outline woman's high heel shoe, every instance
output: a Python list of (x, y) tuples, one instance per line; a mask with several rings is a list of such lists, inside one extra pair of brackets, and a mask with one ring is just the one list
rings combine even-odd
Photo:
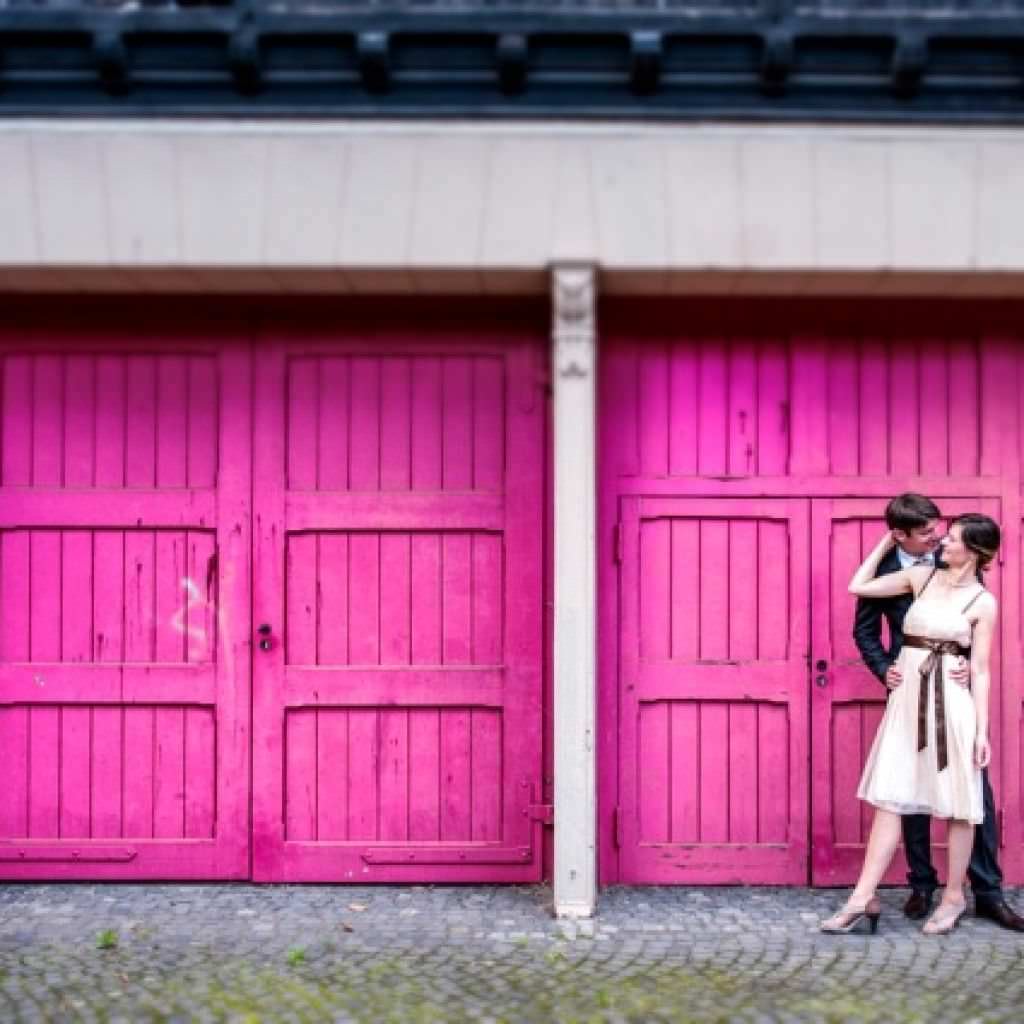
[(922, 932), (927, 935), (943, 935), (951, 933), (958, 925), (961, 918), (966, 910), (966, 902), (955, 905), (941, 903), (922, 928)]
[(849, 902), (839, 911), (831, 917), (820, 923), (820, 931), (831, 934), (844, 934), (849, 933), (859, 926), (862, 921), (867, 921), (871, 935), (876, 933), (881, 910), (880, 902), (877, 897), (873, 897), (862, 907), (851, 906)]

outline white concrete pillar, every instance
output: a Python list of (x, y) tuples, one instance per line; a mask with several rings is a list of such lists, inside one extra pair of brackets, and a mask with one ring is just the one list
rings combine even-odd
[(596, 275), (592, 266), (563, 264), (552, 269), (554, 418), (554, 907), (557, 917), (590, 918), (596, 906), (596, 597), (595, 552), (596, 528), (595, 424), (596, 358)]

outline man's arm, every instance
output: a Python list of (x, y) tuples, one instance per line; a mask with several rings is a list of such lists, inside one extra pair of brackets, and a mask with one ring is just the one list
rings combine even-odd
[(883, 607), (882, 600), (859, 598), (856, 605), (853, 634), (856, 645), (867, 666), (883, 685), (886, 685), (885, 679), (886, 671), (894, 661), (881, 643)]

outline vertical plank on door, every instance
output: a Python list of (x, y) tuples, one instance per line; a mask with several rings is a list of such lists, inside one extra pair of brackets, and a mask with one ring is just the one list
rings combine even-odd
[(291, 490), (314, 490), (317, 486), (318, 417), (319, 407), (317, 397), (320, 393), (317, 378), (319, 363), (315, 358), (295, 358), (287, 363), (288, 382), (287, 411), (288, 422), (287, 487)]
[(639, 704), (640, 749), (644, 752), (638, 767), (636, 800), (639, 816), (639, 834), (642, 843), (663, 843), (670, 839), (670, 809), (672, 805), (675, 774), (672, 769), (673, 738), (670, 729), (671, 702), (659, 701)]
[(156, 484), (156, 369), (154, 356), (133, 356), (126, 358), (125, 457), (125, 485), (134, 488), (153, 488)]
[(286, 542), (286, 659), (289, 664), (313, 665), (317, 663), (316, 651), (317, 629), (317, 552), (318, 536), (313, 534), (290, 534)]
[(96, 366), (96, 461), (95, 478), (96, 486), (102, 488), (119, 488), (125, 485), (125, 391), (127, 367), (127, 359), (121, 356), (98, 356)]
[(920, 395), (920, 474), (927, 476), (943, 477), (949, 473), (949, 422), (951, 405), (956, 404), (953, 394), (959, 388), (950, 380), (945, 341), (938, 339), (927, 339), (922, 344), (919, 373)]
[(93, 661), (92, 639), (94, 592), (93, 575), (93, 532), (86, 530), (66, 530), (62, 536), (61, 566), (62, 570), (61, 597), (62, 661), (83, 663)]
[(144, 839), (153, 837), (155, 734), (155, 711), (153, 707), (125, 707), (123, 714), (124, 764), (131, 767), (124, 774), (124, 811), (123, 834), (125, 838)]
[(95, 477), (95, 457), (94, 442), (96, 409), (95, 404), (95, 359), (91, 356), (69, 355), (66, 359), (66, 372), (64, 406), (64, 484), (70, 488), (85, 488), (93, 486)]
[[(698, 348), (688, 339), (679, 339), (669, 346), (668, 385), (669, 389), (668, 430), (668, 440), (669, 474), (673, 476), (691, 476), (697, 474), (699, 443), (697, 418), (699, 386)], [(626, 418), (626, 409), (616, 410), (616, 429), (619, 429), (618, 420)], [(624, 422), (623, 429), (629, 429)]]
[(409, 710), (409, 757), (416, 766), (410, 780), (409, 840), (414, 841), (440, 840), (440, 775), (441, 771), (440, 734), (440, 712), (433, 708)]
[(672, 522), (668, 518), (644, 523), (640, 537), (640, 557), (642, 569), (640, 591), (636, 598), (640, 603), (640, 656), (643, 661), (665, 660), (670, 657), (671, 628), (670, 615), (673, 607), (674, 565), (672, 546)]
[(729, 657), (729, 584), (730, 576), (729, 525), (725, 520), (718, 521), (709, 519), (701, 521), (700, 536), (700, 581), (699, 598), (700, 630), (700, 660), (723, 660)]
[(791, 402), (789, 392), (788, 347), (784, 341), (767, 338), (761, 340), (759, 348), (757, 448), (757, 472), (763, 476), (784, 476), (788, 471), (790, 440)]
[(348, 775), (350, 756), (348, 741), (348, 713), (340, 709), (322, 709), (317, 712), (317, 734), (315, 739), (316, 761), (316, 805), (317, 821), (314, 836), (322, 841), (339, 841), (347, 839), (349, 779)]
[(350, 663), (354, 665), (376, 665), (380, 663), (380, 606), (381, 588), (380, 565), (380, 535), (376, 533), (352, 533), (349, 539), (349, 566), (350, 578), (353, 582), (350, 592), (349, 611), (349, 635)]
[(187, 425), (188, 437), (188, 482), (190, 487), (207, 488), (215, 486), (217, 480), (219, 436), (219, 383), (215, 359), (204, 356), (197, 356), (189, 358), (188, 373), (188, 396), (189, 400)]
[(285, 838), (292, 841), (317, 839), (317, 728), (318, 709), (291, 709), (285, 715), (285, 779), (284, 802)]
[(165, 530), (155, 532), (155, 554), (156, 566), (154, 583), (155, 587), (155, 661), (165, 663), (180, 663), (186, 660), (187, 627), (185, 609), (187, 573), (186, 535), (182, 532)]
[[(729, 362), (727, 346), (706, 344), (700, 348), (699, 361), (698, 414), (698, 469), (700, 474), (706, 476), (725, 476), (728, 471), (727, 431)], [(643, 396), (641, 404), (647, 399)]]
[(471, 575), (470, 534), (445, 533), (442, 539), (443, 592), (443, 664), (448, 665), (465, 665), (471, 662), (472, 638), (471, 634), (472, 624), (471, 605), (473, 585)]
[(124, 784), (127, 777), (135, 774), (136, 765), (122, 760), (123, 745), (122, 726), (126, 710), (118, 707), (94, 707), (92, 711), (93, 721), (93, 752), (91, 778), (92, 800), (92, 833), (95, 838), (115, 838), (123, 835), (123, 804)]
[(644, 398), (638, 410), (638, 423), (641, 473), (646, 476), (663, 477), (668, 473), (669, 405), (668, 388), (671, 382), (668, 346), (661, 342), (653, 342), (644, 346), (638, 353), (639, 388)]
[(410, 775), (413, 769), (409, 759), (408, 715), (405, 709), (383, 709), (380, 714), (380, 839), (384, 841), (405, 842), (408, 838), (409, 819), (408, 815)]
[(348, 802), (349, 819), (348, 840), (377, 840), (379, 836), (379, 817), (380, 737), (379, 714), (377, 710), (352, 709), (349, 713), (348, 777), (349, 781)]
[(701, 802), (699, 762), (699, 703), (692, 701), (681, 701), (670, 704), (671, 719), (669, 725), (672, 738), (671, 793), (670, 797), (671, 809), (670, 841), (680, 843), (698, 843), (700, 835), (700, 808)]
[(471, 809), (472, 831), (471, 839), (476, 842), (499, 842), (502, 837), (501, 832), (502, 730), (500, 713), (489, 709), (474, 709), (471, 714), (472, 786), (472, 804)]
[(190, 839), (213, 839), (216, 814), (216, 741), (214, 716), (210, 708), (189, 707), (184, 710), (185, 750), (185, 787), (184, 798), (185, 808), (184, 837)]
[(861, 350), (859, 394), (858, 392), (860, 473), (869, 476), (884, 476), (890, 472), (890, 439), (892, 433), (890, 427), (890, 370), (887, 344), (883, 340), (872, 337), (864, 340)]
[(154, 824), (154, 838), (181, 838), (184, 831), (185, 744), (184, 721), (184, 710), (179, 707), (158, 707), (155, 712)]
[(64, 434), (64, 362), (62, 357), (40, 355), (34, 358), (33, 391), (31, 432), (33, 447), (33, 465), (32, 484), (37, 487), (63, 487)]
[(31, 535), (28, 531), (4, 530), (0, 532), (0, 599), (3, 603), (3, 613), (0, 617), (0, 661), (7, 663), (28, 661), (30, 657), (31, 599)]
[(156, 467), (156, 484), (162, 488), (183, 488), (187, 486), (188, 435), (187, 430), (188, 406), (188, 365), (185, 357), (168, 355), (157, 358), (157, 402), (155, 411), (157, 440)]
[(759, 752), (758, 745), (758, 707), (752, 703), (747, 705), (729, 704), (729, 761), (728, 765), (729, 813), (728, 835), (730, 843), (756, 843), (758, 839), (758, 826), (757, 785)]
[(61, 658), (61, 616), (62, 550), (61, 533), (56, 530), (33, 530), (31, 534), (31, 570), (30, 577), (31, 627), (31, 660), (35, 662), (58, 662)]
[(475, 489), (492, 492), (501, 491), (504, 481), (505, 423), (503, 364), (500, 359), (480, 357), (473, 361), (473, 390), (474, 398), (472, 431), (474, 439), (474, 456), (473, 479)]
[(700, 837), (702, 843), (728, 843), (729, 809), (729, 761), (730, 755), (729, 708), (727, 704), (706, 702), (700, 706), (700, 724), (699, 728), (701, 808)]
[(411, 443), (410, 428), (411, 406), (410, 396), (411, 392), (410, 362), (408, 358), (396, 356), (382, 359), (381, 364), (380, 398), (384, 412), (381, 417), (380, 432), (380, 488), (386, 491), (404, 491), (409, 489), (411, 478)]
[(90, 838), (90, 799), (91, 711), (88, 707), (70, 707), (59, 708), (61, 747), (53, 753), (59, 757), (60, 771), (60, 820), (59, 833), (61, 838)]
[(417, 357), (412, 360), (412, 411), (411, 434), (412, 490), (417, 491), (440, 491), (443, 485), (443, 436), (444, 426), (441, 415), (442, 403), (442, 362), (439, 358)]
[(349, 459), (349, 360), (343, 357), (325, 357), (320, 360), (320, 370), (318, 383), (319, 429), (317, 448), (319, 455), (318, 471), (319, 489), (324, 490), (346, 490), (349, 485), (348, 473)]
[(441, 547), (442, 535), (438, 533), (413, 533), (411, 539), (411, 578), (417, 582), (416, 599), (413, 603), (411, 613), (411, 657), (413, 665), (438, 665), (442, 663), (442, 618), (443, 612)]
[[(691, 662), (699, 661), (699, 617), (695, 612), (695, 603), (700, 592), (700, 522), (695, 519), (674, 518), (670, 522), (671, 535), (670, 540), (671, 561), (668, 565), (670, 593), (671, 637), (670, 651), (672, 660)], [(644, 528), (645, 534), (654, 527), (652, 523)], [(658, 551), (655, 547), (650, 554), (656, 556)]]
[(502, 537), (496, 534), (477, 533), (471, 537), (472, 561), (471, 571), (473, 580), (471, 633), (473, 638), (472, 663), (479, 665), (497, 665), (502, 663), (504, 604), (504, 591)]
[(29, 836), (34, 839), (55, 839), (59, 837), (60, 779), (59, 770), (60, 738), (59, 709), (54, 707), (33, 707), (28, 709), (29, 727)]
[(4, 750), (4, 760), (7, 774), (5, 786), (0, 787), (0, 838), (8, 839), (29, 837), (29, 808), (31, 796), (29, 782), (29, 709), (21, 706), (0, 707), (0, 750)]
[(100, 599), (94, 602), (92, 612), (93, 648), (97, 662), (123, 662), (125, 656), (124, 643), (124, 611), (126, 574), (125, 569), (125, 533), (119, 529), (97, 529), (93, 535), (93, 585), (95, 594), (100, 595)]
[(125, 650), (124, 657), (127, 662), (152, 662), (155, 652), (155, 535), (153, 531), (130, 530), (125, 532), (125, 585), (124, 630)]
[(949, 448), (950, 460), (949, 471), (952, 476), (969, 476), (979, 473), (980, 415), (979, 404), (978, 351), (975, 343), (967, 339), (955, 338), (948, 342), (948, 373), (950, 385), (956, 399), (949, 404)]
[(354, 357), (350, 363), (351, 385), (350, 440), (350, 489), (357, 491), (375, 491), (380, 489), (381, 454), (380, 449), (381, 410), (380, 401), (380, 360), (363, 357)]
[(889, 360), (889, 396), (891, 415), (891, 472), (897, 476), (911, 476), (920, 472), (920, 386), (918, 348), (916, 339), (893, 339)]
[[(343, 665), (348, 663), (349, 625), (349, 566), (348, 561), (349, 535), (344, 533), (324, 533), (319, 535), (319, 566), (317, 579), (319, 610), (317, 626), (318, 634), (317, 643), (318, 665)], [(289, 661), (293, 660), (289, 647)], [(292, 544), (298, 539), (293, 537)]]
[(441, 714), (441, 841), (468, 841), (472, 831), (470, 818), (471, 798), (471, 763), (470, 744), (471, 738), (469, 712), (462, 709), (445, 709)]
[(728, 460), (728, 472), (730, 476), (739, 477), (753, 476), (756, 472), (758, 410), (757, 373), (757, 357), (754, 343), (748, 340), (735, 340), (732, 347), (729, 375)]
[(472, 473), (474, 463), (472, 423), (472, 389), (473, 383), (471, 362), (467, 357), (445, 357), (443, 364), (443, 403), (441, 412), (443, 423), (443, 486), (446, 491), (464, 491), (473, 488)]
[(0, 482), (4, 486), (26, 486), (32, 483), (32, 432), (28, 427), (32, 423), (33, 371), (33, 360), (29, 356), (10, 354), (3, 358), (3, 381), (2, 404), (0, 408), (0, 427), (2, 431), (2, 461), (0, 465)]
[(849, 338), (839, 338), (830, 347), (827, 374), (828, 398), (828, 442), (831, 474), (855, 477), (859, 471), (860, 462), (858, 421), (859, 379), (859, 354), (857, 345)]
[(415, 595), (410, 572), (410, 534), (404, 533), (383, 534), (380, 539), (380, 664), (397, 666), (410, 664), (411, 622), (411, 610)]
[(787, 726), (787, 707), (762, 704), (758, 710), (758, 747), (759, 755), (757, 789), (757, 803), (759, 815), (758, 834), (760, 843), (784, 843), (789, 841), (790, 797), (789, 791), (791, 775), (789, 730)]

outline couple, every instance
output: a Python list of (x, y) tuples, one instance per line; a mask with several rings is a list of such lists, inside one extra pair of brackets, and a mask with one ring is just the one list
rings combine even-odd
[[(929, 498), (908, 492), (893, 499), (885, 510), (888, 531), (857, 571), (848, 588), (858, 599), (854, 637), (866, 663), (890, 691), (887, 706), (866, 762), (857, 795), (876, 808), (860, 877), (844, 908), (820, 924), (823, 932), (851, 932), (866, 920), (874, 933), (881, 910), (875, 891), (890, 864), (902, 832), (910, 868), (911, 895), (904, 909), (907, 916), (918, 920), (928, 915), (939, 880), (930, 860), (930, 815), (948, 820), (948, 874), (942, 899), (922, 930), (927, 934), (946, 934), (955, 927), (966, 908), (964, 881), (969, 873), (978, 914), (1014, 931), (1024, 931), (1024, 920), (1003, 900), (994, 801), (986, 770), (990, 760), (989, 726), (990, 656), (997, 617), (996, 599), (984, 588), (983, 573), (998, 552), (1001, 531), (993, 520), (976, 512), (955, 517), (941, 542), (936, 535), (940, 511)], [(881, 618), (889, 622), (891, 643), (888, 653), (881, 644)]]

